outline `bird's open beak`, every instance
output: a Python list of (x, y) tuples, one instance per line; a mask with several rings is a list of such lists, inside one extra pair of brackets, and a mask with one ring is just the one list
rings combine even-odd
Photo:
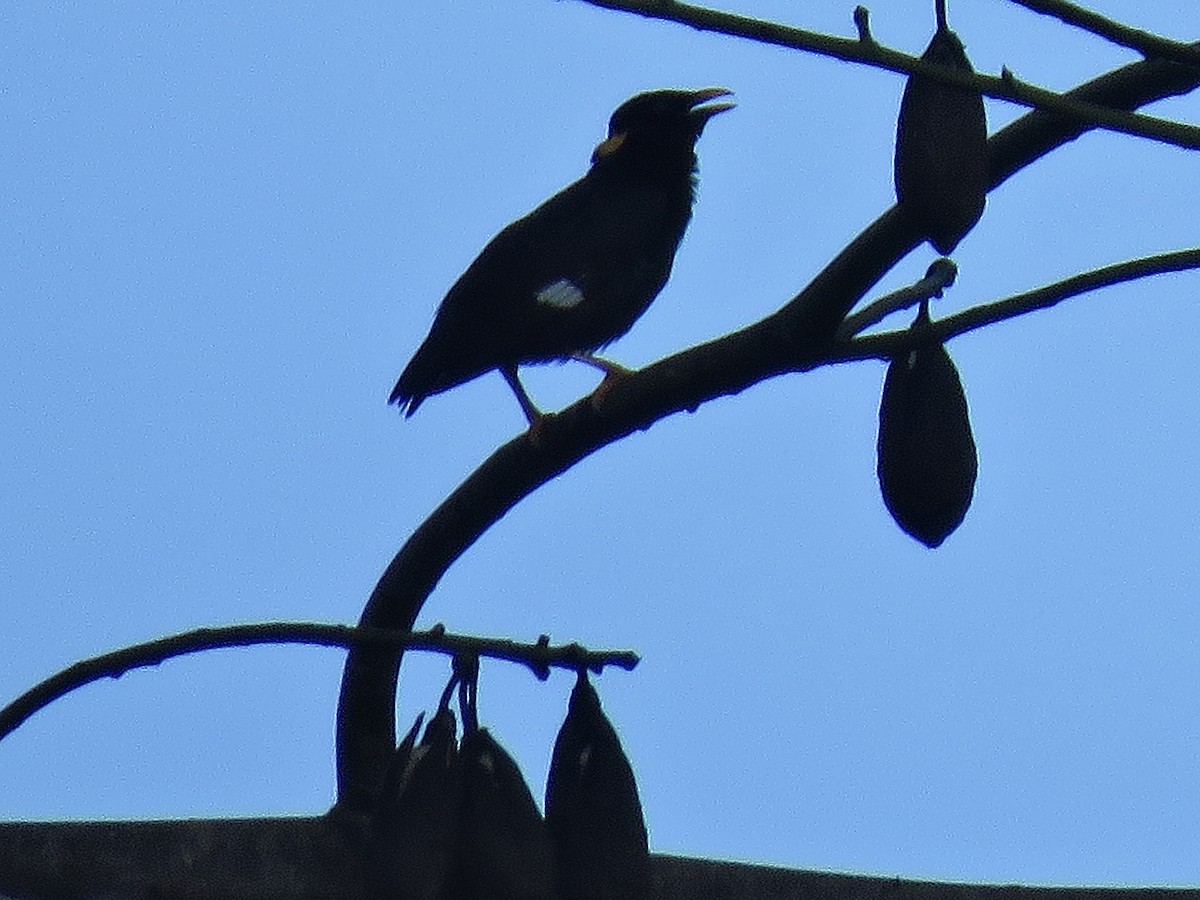
[(714, 87), (693, 92), (691, 96), (691, 116), (701, 123), (707, 122), (709, 118), (720, 113), (734, 108), (737, 104), (731, 100), (717, 103), (707, 103), (718, 98), (732, 96), (732, 91), (725, 88)]

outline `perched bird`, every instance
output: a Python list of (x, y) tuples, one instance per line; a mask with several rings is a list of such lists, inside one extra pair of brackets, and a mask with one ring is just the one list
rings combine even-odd
[(693, 91), (663, 90), (640, 94), (623, 103), (611, 116), (607, 138), (596, 147), (588, 174), (497, 234), (450, 289), (437, 312), (431, 330), (400, 377), (389, 399), (410, 417), (425, 399), (497, 368), (511, 386), (531, 426), (542, 417), (517, 378), (519, 364), (578, 358), (614, 375), (622, 369), (591, 354), (627, 332), (664, 286), (692, 211), (696, 179), (695, 144), (709, 118), (734, 106), (730, 101), (710, 103), (731, 93), (721, 87)]

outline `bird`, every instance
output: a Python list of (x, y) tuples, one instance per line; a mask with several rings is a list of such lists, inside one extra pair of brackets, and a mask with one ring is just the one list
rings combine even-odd
[(522, 218), (505, 227), (484, 248), (449, 290), (435, 315), (430, 331), (400, 376), (388, 400), (409, 416), (429, 397), (497, 369), (511, 387), (532, 429), (544, 418), (519, 381), (519, 365), (577, 359), (605, 371), (605, 381), (628, 370), (593, 354), (628, 331), (664, 287), (692, 212), (697, 180), (695, 145), (710, 118), (734, 107), (729, 89), (716, 87), (696, 90), (665, 89), (640, 93), (621, 104), (611, 116), (606, 137), (596, 147), (586, 174)]

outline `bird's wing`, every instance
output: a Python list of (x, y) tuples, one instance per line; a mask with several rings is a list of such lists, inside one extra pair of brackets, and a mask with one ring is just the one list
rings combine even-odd
[(538, 302), (539, 293), (549, 306), (570, 307), (570, 290), (559, 282), (569, 282), (585, 293), (625, 279), (647, 259), (667, 257), (667, 269), (688, 218), (687, 207), (672, 211), (667, 194), (642, 187), (598, 183), (587, 178), (579, 180), (497, 234), (451, 289), (442, 305), (445, 310), (487, 314), (492, 322), (517, 306)]

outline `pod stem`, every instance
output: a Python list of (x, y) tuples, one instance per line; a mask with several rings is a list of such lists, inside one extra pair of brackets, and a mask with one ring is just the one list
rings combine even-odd
[(948, 30), (946, 4), (946, 0), (935, 0), (935, 8), (937, 25), (938, 31), (944, 31)]
[(929, 309), (930, 307), (929, 298), (926, 297), (921, 300), (919, 305), (918, 314), (913, 324), (914, 328), (927, 329), (931, 324)]

